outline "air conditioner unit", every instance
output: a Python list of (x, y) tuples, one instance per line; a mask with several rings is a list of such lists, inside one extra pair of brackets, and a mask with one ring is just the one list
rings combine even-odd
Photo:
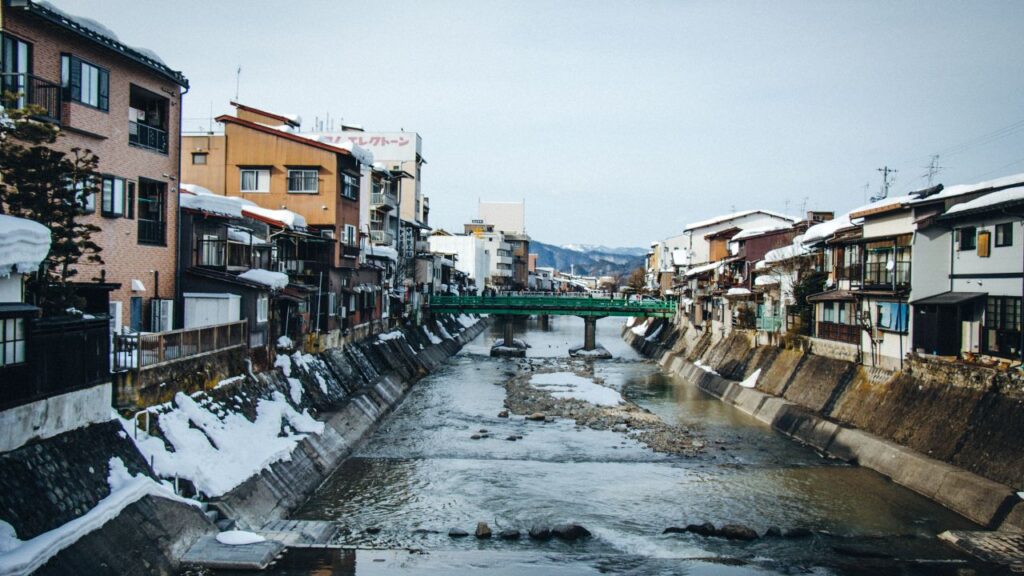
[(155, 299), (151, 301), (151, 331), (156, 332), (163, 332), (172, 330), (173, 324), (173, 309), (174, 301), (166, 299)]

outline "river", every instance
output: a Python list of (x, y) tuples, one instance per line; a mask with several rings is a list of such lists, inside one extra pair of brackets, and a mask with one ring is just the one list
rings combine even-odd
[[(973, 527), (970, 522), (873, 472), (828, 459), (682, 381), (665, 374), (626, 345), (620, 338), (621, 320), (607, 318), (598, 323), (598, 339), (616, 358), (597, 362), (593, 374), (666, 422), (688, 427), (708, 444), (705, 453), (691, 457), (660, 454), (622, 433), (578, 427), (570, 419), (544, 423), (526, 421), (521, 414), (499, 419), (505, 396), (504, 382), (526, 363), (568, 362), (567, 349), (583, 340), (582, 320), (572, 317), (555, 317), (544, 331), (532, 319), (520, 328), (530, 346), (527, 360), (501, 360), (488, 357), (489, 344), (501, 334), (497, 325), (470, 343), (441, 370), (421, 380), (361, 448), (332, 475), (292, 518), (336, 520), (345, 527), (336, 540), (353, 551), (290, 551), (269, 573), (280, 575), (343, 574), (673, 574), (712, 575), (785, 574), (972, 574), (970, 562), (934, 539), (944, 529)], [(472, 533), (478, 521), (486, 521), (494, 531), (576, 522), (592, 532), (593, 538), (578, 542), (517, 540), (449, 538), (448, 529), (458, 527)], [(746, 524), (761, 533), (770, 527), (813, 529), (817, 535), (807, 538), (765, 538), (749, 543), (685, 534), (661, 534), (665, 527), (705, 522)], [(488, 438), (471, 439), (484, 428)]]

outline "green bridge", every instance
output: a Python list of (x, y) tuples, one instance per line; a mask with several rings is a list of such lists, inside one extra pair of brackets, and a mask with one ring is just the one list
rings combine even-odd
[(488, 314), (504, 318), (504, 346), (492, 348), (492, 355), (525, 355), (525, 348), (521, 354), (507, 350), (515, 347), (513, 324), (510, 320), (512, 316), (538, 316), (542, 318), (554, 315), (569, 315), (583, 317), (585, 325), (584, 345), (569, 353), (592, 352), (596, 350), (596, 320), (608, 316), (672, 318), (676, 311), (676, 302), (667, 300), (647, 299), (638, 300), (568, 296), (530, 295), (472, 296), (444, 296), (434, 295), (427, 300), (425, 307), (432, 313), (461, 313)]

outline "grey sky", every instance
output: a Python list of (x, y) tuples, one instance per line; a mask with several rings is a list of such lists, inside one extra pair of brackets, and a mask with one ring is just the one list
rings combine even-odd
[[(212, 102), (214, 115), (227, 112), (235, 91), (235, 68), (242, 65), (241, 101), (283, 113), (300, 113), (306, 125), (327, 113), (373, 130), (415, 129), (424, 137), (424, 189), (431, 199), (431, 225), (450, 229), (475, 216), (477, 200), (527, 200), (527, 229), (538, 241), (638, 245), (681, 232), (684, 223), (735, 209), (764, 208), (798, 212), (806, 196), (806, 208), (844, 211), (864, 203), (866, 182), (877, 192), (882, 164), (899, 169), (893, 193), (920, 187), (929, 156), (1024, 120), (1024, 2), (480, 2), (378, 2), (177, 0), (171, 3), (130, 0), (54, 0), (61, 8), (105, 22), (127, 43), (150, 47), (192, 81), (185, 103), (186, 130), (205, 125)], [(941, 158), (940, 181), (954, 185), (1024, 171), (1024, 123), (1009, 135)]]

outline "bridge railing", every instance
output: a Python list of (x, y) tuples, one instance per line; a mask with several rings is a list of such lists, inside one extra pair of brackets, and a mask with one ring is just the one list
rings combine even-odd
[(553, 309), (564, 310), (568, 309), (622, 311), (653, 311), (665, 313), (675, 312), (676, 305), (674, 301), (649, 299), (641, 300), (559, 296), (511, 295), (479, 296), (457, 296), (435, 295), (430, 297), (428, 305), (432, 308), (520, 308), (535, 310)]

